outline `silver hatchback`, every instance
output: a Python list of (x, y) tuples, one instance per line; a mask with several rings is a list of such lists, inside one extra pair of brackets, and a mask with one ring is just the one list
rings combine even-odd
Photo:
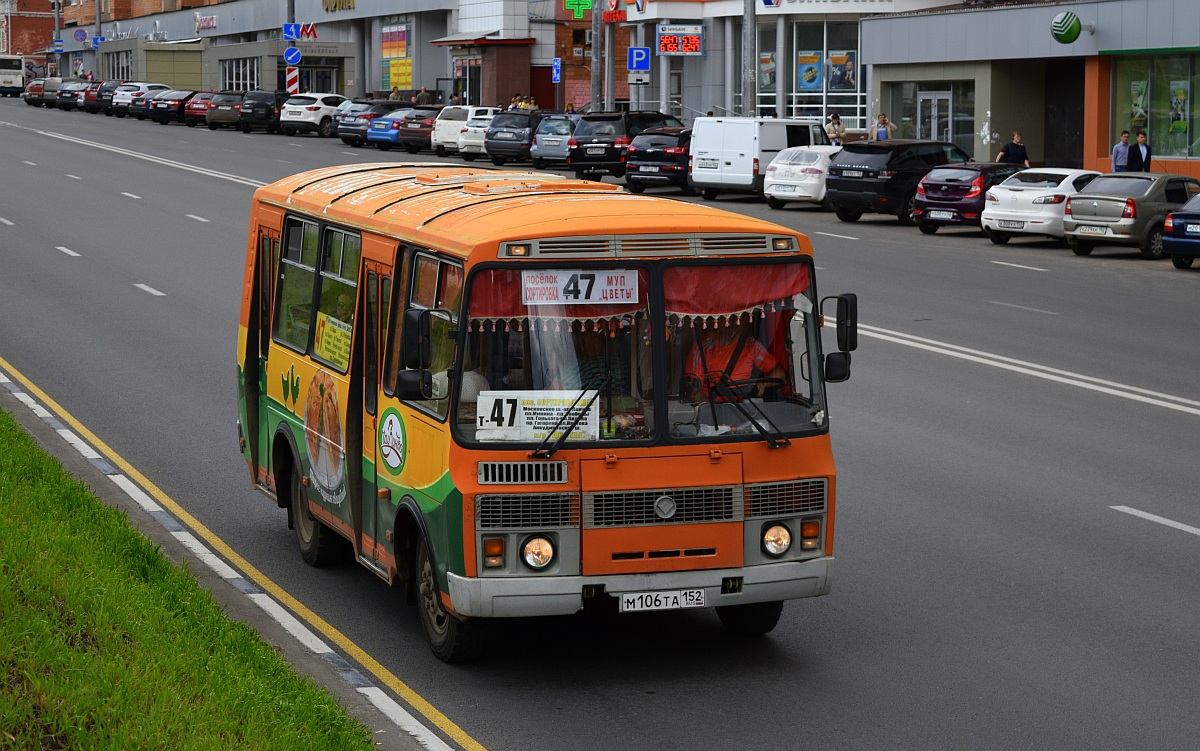
[(574, 121), (567, 115), (549, 115), (541, 120), (535, 132), (531, 149), (532, 166), (536, 169), (545, 169), (549, 162), (558, 166), (565, 165), (569, 151), (569, 143), (574, 127)]

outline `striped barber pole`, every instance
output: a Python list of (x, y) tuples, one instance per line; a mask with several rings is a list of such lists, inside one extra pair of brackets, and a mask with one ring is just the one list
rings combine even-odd
[(299, 71), (298, 67), (287, 67), (285, 75), (286, 81), (286, 88), (289, 94), (299, 94)]

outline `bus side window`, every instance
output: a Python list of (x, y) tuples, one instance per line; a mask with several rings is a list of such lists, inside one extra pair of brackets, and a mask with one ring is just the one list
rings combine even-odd
[(273, 309), (271, 304), (278, 264), (280, 245), (279, 239), (263, 233), (260, 237), (260, 243), (258, 260), (259, 288), (259, 327), (260, 337), (259, 351), (262, 358), (268, 358), (270, 338), (272, 328), (271, 313)]
[(318, 244), (318, 228), (315, 223), (289, 218), (284, 231), (284, 247), (279, 267), (278, 290), (275, 296), (274, 336), (276, 340), (300, 352), (307, 351), (312, 322), (312, 303), (315, 285)]
[(434, 314), (431, 323), (431, 333), (432, 357), (430, 367), (433, 377), (434, 398), (430, 400), (417, 400), (416, 404), (444, 419), (448, 411), (450, 387), (449, 374), (454, 361), (455, 342), (451, 335), (457, 326), (462, 293), (463, 267), (423, 255), (418, 257), (414, 274), (410, 307), (435, 309), (447, 311), (450, 315)]
[(379, 322), (378, 275), (373, 270), (367, 273), (365, 289), (366, 304), (365, 323), (363, 328), (364, 344), (364, 406), (367, 413), (372, 415), (376, 414), (376, 404), (378, 385), (377, 349)]
[(356, 302), (357, 282), (361, 259), (361, 236), (328, 226), (324, 232), (317, 324), (313, 339), (313, 355), (344, 373), (349, 369), (351, 343)]

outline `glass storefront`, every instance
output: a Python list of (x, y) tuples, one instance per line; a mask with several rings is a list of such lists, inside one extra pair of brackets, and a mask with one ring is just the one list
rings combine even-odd
[(1118, 58), (1113, 61), (1112, 122), (1113, 142), (1121, 131), (1128, 130), (1133, 136), (1144, 131), (1155, 156), (1184, 157), (1200, 156), (1200, 107), (1196, 106), (1194, 89), (1200, 82), (1200, 54), (1169, 54)]
[(884, 98), (888, 106), (880, 111), (898, 126), (894, 137), (950, 141), (969, 154), (974, 154), (975, 122), (975, 81), (927, 81), (898, 83), (884, 87)]

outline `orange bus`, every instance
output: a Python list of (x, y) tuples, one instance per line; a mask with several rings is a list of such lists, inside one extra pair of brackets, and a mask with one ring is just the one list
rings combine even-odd
[[(763, 634), (776, 626), (784, 600), (827, 594), (832, 580), (836, 476), (830, 442), (825, 383), (847, 379), (857, 336), (855, 295), (818, 299), (809, 240), (788, 228), (699, 205), (624, 192), (617, 186), (541, 173), (393, 163), (338, 166), (301, 173), (257, 190), (253, 199), (238, 334), (238, 436), (254, 486), (286, 510), (304, 561), (319, 567), (352, 555), (392, 586), (404, 586), (438, 658), (451, 663), (479, 655), (490, 618), (574, 613), (586, 607), (615, 607), (620, 613), (712, 606), (727, 630)], [(822, 304), (836, 308), (836, 347), (822, 355)]]

